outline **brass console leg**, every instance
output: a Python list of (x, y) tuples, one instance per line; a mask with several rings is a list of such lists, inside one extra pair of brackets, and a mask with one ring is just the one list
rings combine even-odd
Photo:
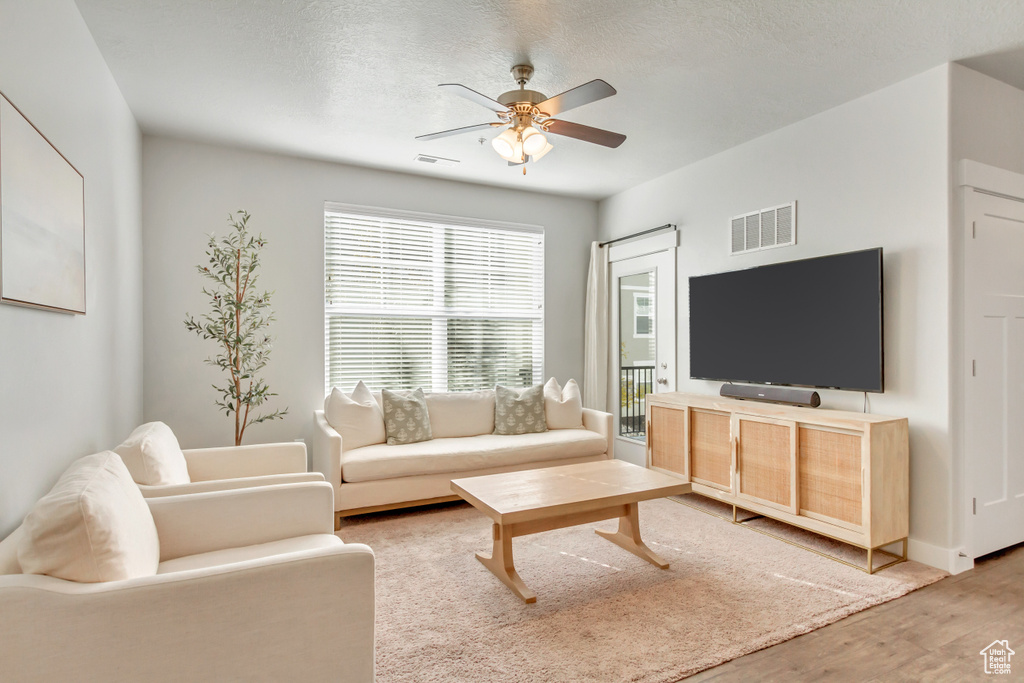
[(638, 503), (630, 503), (629, 508), (629, 514), (620, 518), (617, 532), (612, 532), (601, 530), (594, 530), (597, 534), (621, 547), (631, 553), (663, 569), (667, 569), (670, 565), (645, 545), (640, 536), (638, 509)]
[(475, 557), (498, 578), (504, 583), (521, 599), (526, 603), (536, 603), (536, 594), (528, 588), (518, 575), (513, 565), (512, 538), (499, 524), (493, 524), (493, 547), (491, 557), (478, 553)]
[(873, 566), (873, 548), (867, 548), (868, 560), (867, 573), (872, 574), (876, 572), (899, 563), (907, 561), (908, 547), (908, 538), (902, 538), (902, 550), (901, 555), (894, 560), (882, 565), (876, 569)]

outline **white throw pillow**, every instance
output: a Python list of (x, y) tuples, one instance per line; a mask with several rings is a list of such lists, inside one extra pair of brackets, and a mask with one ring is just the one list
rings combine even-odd
[(177, 440), (170, 428), (162, 422), (150, 422), (137, 427), (114, 451), (120, 456), (135, 482), (142, 485), (157, 486), (172, 485), (189, 483), (190, 479), (185, 459)]
[(18, 574), (22, 573), (17, 557), (17, 553), (20, 540), (24, 535), (24, 525), (18, 527), (7, 537), (0, 542), (0, 575)]
[(544, 386), (544, 393), (545, 411), (548, 429), (578, 429), (583, 427), (582, 418), (582, 399), (579, 387), (574, 379), (569, 379), (563, 389), (553, 376)]
[(43, 574), (71, 581), (88, 583), (120, 580), (156, 574), (160, 555), (157, 532), (149, 507), (120, 457), (110, 450), (79, 459), (70, 466), (47, 495), (40, 499), (26, 518), (18, 550), (18, 558), (22, 571), (27, 574)]
[(361, 380), (356, 386), (351, 395), (347, 395), (334, 387), (325, 404), (325, 415), (327, 422), (342, 436), (342, 448), (347, 451), (369, 445), (385, 443), (386, 435), (382, 410), (367, 386)]

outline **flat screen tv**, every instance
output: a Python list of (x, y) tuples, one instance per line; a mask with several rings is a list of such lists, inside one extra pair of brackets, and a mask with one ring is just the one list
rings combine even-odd
[(690, 376), (695, 379), (879, 392), (884, 390), (882, 300), (882, 248), (877, 248), (689, 278)]

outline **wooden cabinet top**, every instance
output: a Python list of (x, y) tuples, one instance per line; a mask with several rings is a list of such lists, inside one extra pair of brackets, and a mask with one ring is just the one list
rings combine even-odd
[(858, 430), (863, 430), (867, 425), (899, 422), (906, 422), (906, 418), (901, 418), (865, 413), (820, 408), (810, 408), (728, 398), (719, 396), (672, 392), (646, 395), (647, 405), (673, 408), (692, 407), (729, 413), (733, 412), (765, 417)]

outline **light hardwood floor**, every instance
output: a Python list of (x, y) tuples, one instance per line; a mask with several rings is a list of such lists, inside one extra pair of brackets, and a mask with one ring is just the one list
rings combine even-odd
[[(729, 662), (687, 678), (686, 682), (711, 681), (715, 683), (761, 681), (942, 682), (947, 681), (1024, 680), (1024, 545), (1019, 545), (979, 560), (973, 570), (943, 580), (901, 598), (864, 611), (813, 632)], [(1019, 653), (1011, 658), (1012, 675), (986, 676), (980, 651), (996, 639), (1009, 641), (1009, 647)]]

